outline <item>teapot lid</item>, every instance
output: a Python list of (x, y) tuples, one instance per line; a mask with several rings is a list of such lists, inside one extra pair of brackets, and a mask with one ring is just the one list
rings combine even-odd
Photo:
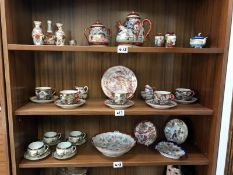
[(200, 33), (197, 33), (199, 34), (195, 36), (191, 39), (204, 39), (204, 36)]
[(97, 21), (90, 26), (92, 27), (104, 27), (104, 26), (99, 20), (95, 20)]
[(127, 18), (141, 18), (139, 14), (133, 11), (127, 15)]

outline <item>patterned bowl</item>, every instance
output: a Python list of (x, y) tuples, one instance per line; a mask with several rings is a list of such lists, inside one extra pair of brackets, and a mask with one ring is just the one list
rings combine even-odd
[(129, 135), (122, 133), (118, 132), (120, 131), (115, 131), (113, 132), (108, 132), (96, 135), (96, 136), (92, 138), (93, 145), (103, 154), (108, 157), (118, 157), (126, 153), (132, 149), (135, 146), (136, 142), (134, 138), (133, 138)]

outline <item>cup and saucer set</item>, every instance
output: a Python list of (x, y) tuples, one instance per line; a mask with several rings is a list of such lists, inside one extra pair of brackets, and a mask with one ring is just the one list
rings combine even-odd
[(105, 105), (109, 107), (117, 110), (121, 109), (125, 109), (130, 107), (134, 105), (134, 101), (130, 100), (133, 96), (136, 90), (137, 86), (137, 79), (133, 71), (123, 66), (115, 66), (110, 68), (104, 73), (104, 74), (101, 80), (101, 87), (104, 93), (109, 99), (105, 100)]
[(76, 90), (64, 90), (60, 91), (60, 96), (59, 100), (55, 101), (55, 105), (61, 108), (66, 109), (74, 109), (83, 105), (86, 103), (86, 100), (88, 92), (88, 88), (87, 86), (81, 87), (75, 86)]
[(174, 101), (178, 102), (176, 103), (185, 104), (191, 104), (197, 101), (198, 99), (194, 97), (195, 93), (193, 90), (185, 88), (177, 88), (175, 91), (175, 97)]
[(85, 143), (87, 139), (86, 134), (80, 131), (71, 131), (67, 140), (68, 141), (62, 141), (61, 138), (61, 133), (60, 133), (53, 131), (49, 131), (44, 134), (43, 141), (39, 141), (33, 142), (29, 144), (27, 150), (24, 155), (24, 158), (28, 160), (39, 160), (43, 159), (47, 157), (51, 154), (51, 150), (50, 147), (56, 146), (55, 150), (52, 154), (54, 158), (62, 160), (68, 159), (76, 155), (77, 154), (77, 150), (76, 145), (81, 145)]
[(30, 97), (30, 99), (32, 102), (41, 104), (54, 102), (55, 101), (58, 99), (58, 96), (55, 96), (56, 91), (51, 87), (36, 87), (35, 90), (35, 96)]

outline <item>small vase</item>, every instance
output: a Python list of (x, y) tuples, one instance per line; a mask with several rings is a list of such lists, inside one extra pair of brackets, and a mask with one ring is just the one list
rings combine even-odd
[(57, 31), (55, 33), (56, 41), (55, 39), (55, 44), (58, 46), (64, 46), (65, 44), (65, 34), (62, 27), (64, 25), (60, 23), (56, 23), (57, 29)]
[(55, 43), (55, 35), (53, 34), (52, 27), (52, 21), (48, 20), (47, 23), (47, 32), (45, 36), (44, 44), (49, 45), (54, 45)]
[(32, 36), (34, 45), (42, 45), (44, 44), (43, 39), (44, 39), (44, 35), (41, 28), (41, 21), (34, 21), (34, 24), (35, 26), (32, 31)]

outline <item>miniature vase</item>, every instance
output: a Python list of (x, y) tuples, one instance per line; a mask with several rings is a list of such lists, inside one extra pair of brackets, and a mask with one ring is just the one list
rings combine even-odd
[(41, 28), (41, 21), (34, 21), (34, 25), (35, 25), (32, 31), (32, 36), (34, 45), (42, 45), (44, 44), (43, 39), (44, 39), (44, 35)]
[(52, 27), (52, 21), (48, 20), (47, 23), (47, 32), (45, 36), (44, 44), (49, 45), (54, 45), (55, 43), (55, 35), (53, 34)]
[(56, 23), (57, 29), (57, 31), (55, 33), (56, 41), (55, 39), (55, 44), (58, 46), (64, 46), (65, 44), (65, 34), (62, 27), (64, 25), (60, 23)]

